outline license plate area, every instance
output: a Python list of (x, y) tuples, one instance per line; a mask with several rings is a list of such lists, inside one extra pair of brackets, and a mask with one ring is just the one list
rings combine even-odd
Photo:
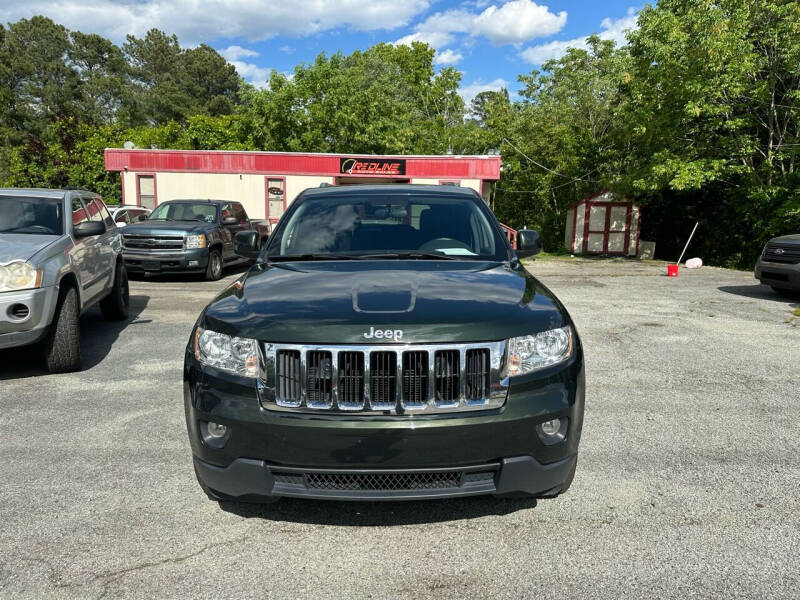
[(161, 263), (158, 261), (143, 261), (142, 266), (143, 270), (148, 271), (161, 271)]

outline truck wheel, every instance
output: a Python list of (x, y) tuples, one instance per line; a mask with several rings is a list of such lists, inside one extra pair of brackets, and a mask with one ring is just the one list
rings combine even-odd
[(101, 311), (104, 319), (111, 321), (120, 321), (126, 319), (129, 313), (129, 300), (130, 296), (127, 272), (123, 264), (118, 262), (116, 266), (113, 287), (111, 293), (100, 302)]
[(206, 280), (213, 281), (219, 280), (222, 276), (223, 267), (221, 253), (217, 248), (210, 250), (207, 268), (205, 274)]
[(77, 371), (81, 369), (80, 324), (77, 291), (72, 287), (67, 287), (60, 296), (56, 309), (53, 321), (43, 343), (45, 366), (50, 373), (59, 373)]

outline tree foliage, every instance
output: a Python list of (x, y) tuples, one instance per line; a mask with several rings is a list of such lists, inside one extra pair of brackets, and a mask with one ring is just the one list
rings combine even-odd
[(383, 44), (349, 54), (320, 55), (311, 63), (297, 65), (291, 75), (273, 72), (266, 88), (258, 89), (242, 81), (234, 67), (207, 45), (184, 49), (174, 35), (153, 29), (140, 38), (129, 35), (120, 47), (101, 36), (71, 31), (41, 15), (0, 26), (0, 184), (52, 186), (76, 185), (95, 189), (111, 200), (119, 197), (118, 176), (104, 172), (102, 149), (133, 141), (138, 147), (369, 153), (503, 153), (503, 173), (494, 195), (497, 216), (511, 225), (541, 228), (548, 250), (560, 247), (568, 205), (605, 187), (629, 196), (644, 206), (644, 236), (657, 241), (659, 255), (672, 258), (696, 219), (702, 222), (695, 250), (711, 263), (750, 266), (768, 237), (800, 230), (800, 2), (787, 0), (660, 0), (643, 9), (625, 47), (592, 36), (586, 45), (519, 77), (521, 88), (516, 97), (505, 90), (480, 92), (467, 108), (458, 92), (461, 74), (453, 68), (434, 69), (432, 48), (418, 42), (406, 47)]

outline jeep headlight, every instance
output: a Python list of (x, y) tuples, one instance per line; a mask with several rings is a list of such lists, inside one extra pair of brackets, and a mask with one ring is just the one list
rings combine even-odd
[(26, 290), (40, 287), (42, 278), (42, 271), (23, 261), (17, 261), (4, 265), (0, 265), (0, 292)]
[(212, 366), (221, 370), (247, 377), (256, 378), (259, 374), (259, 355), (258, 344), (256, 340), (231, 336), (197, 327), (194, 339), (194, 353), (198, 361), (205, 365)]
[(561, 328), (549, 330), (532, 335), (512, 338), (509, 341), (509, 375), (521, 375), (563, 362), (571, 356), (573, 351), (573, 335), (571, 326), (566, 326)]
[(203, 234), (195, 234), (191, 235), (187, 235), (185, 239), (185, 248), (190, 249), (202, 248), (206, 247), (206, 236)]

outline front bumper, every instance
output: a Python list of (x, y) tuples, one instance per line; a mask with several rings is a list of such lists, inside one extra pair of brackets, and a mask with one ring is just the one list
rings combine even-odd
[(136, 273), (151, 272), (202, 272), (207, 268), (209, 253), (208, 248), (196, 248), (198, 249), (143, 252), (139, 251), (123, 250), (123, 258), (127, 271)]
[(783, 289), (800, 290), (800, 264), (794, 264), (765, 261), (759, 258), (755, 267), (755, 277), (763, 284)]
[[(256, 459), (236, 459), (226, 467), (217, 467), (194, 457), (194, 464), (197, 474), (209, 488), (225, 497), (242, 498), (296, 497), (301, 498), (339, 500), (409, 500), (436, 499), (490, 494), (501, 495), (509, 494), (514, 495), (545, 496), (558, 494), (576, 466), (577, 454), (549, 464), (542, 464), (530, 456), (507, 458), (497, 463), (460, 468), (419, 470), (343, 469), (313, 470), (290, 467), (277, 467)], [(390, 481), (389, 488), (364, 487), (360, 481)], [(400, 487), (403, 479), (422, 482), (416, 486)], [(443, 475), (438, 480), (444, 482), (437, 485), (435, 477)]]
[[(0, 349), (21, 346), (37, 342), (46, 334), (53, 315), (58, 295), (57, 289), (53, 287), (46, 287), (37, 289), (0, 293)], [(11, 311), (17, 304), (27, 307), (28, 315), (23, 318), (15, 318)]]
[[(259, 403), (254, 381), (199, 365), (191, 352), (185, 356), (184, 395), (187, 425), (198, 476), (213, 492), (226, 497), (277, 497), (286, 496), (358, 500), (434, 498), (483, 494), (552, 496), (567, 488), (576, 460), (583, 419), (584, 379), (582, 352), (579, 344), (574, 357), (566, 364), (512, 380), (506, 404), (502, 408), (471, 413), (401, 416), (318, 415), (265, 410)], [(373, 474), (385, 476), (444, 471), (459, 471), (457, 485), (451, 478), (445, 487), (369, 489), (345, 477), (345, 484), (325, 487), (320, 474), (362, 477)], [(551, 446), (544, 445), (537, 433), (537, 424), (555, 418), (570, 420), (565, 441)], [(209, 447), (201, 433), (201, 423), (211, 421), (230, 427), (230, 436), (221, 448)], [(476, 479), (466, 473), (490, 473)], [(310, 485), (311, 475), (318, 485)]]

